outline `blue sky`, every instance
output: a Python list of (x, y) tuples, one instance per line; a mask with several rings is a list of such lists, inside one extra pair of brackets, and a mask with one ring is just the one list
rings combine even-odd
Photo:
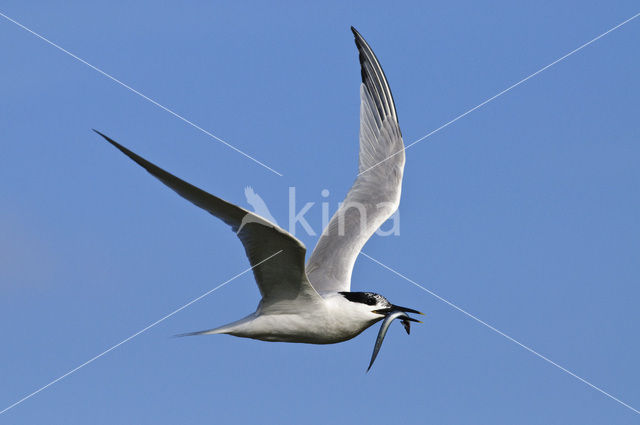
[[(417, 2), (299, 3), (148, 2), (3, 2), (0, 11), (281, 172), (279, 177), (0, 17), (2, 64), (0, 70), (0, 318), (3, 340), (0, 352), (0, 410), (249, 267), (240, 244), (226, 226), (173, 194), (90, 131), (95, 127), (168, 170), (225, 199), (246, 206), (243, 189), (251, 184), (280, 223), (288, 221), (288, 187), (295, 187), (298, 200), (317, 203), (305, 217), (318, 225), (323, 199), (335, 210), (356, 175), (360, 74), (350, 24), (358, 28), (375, 50), (389, 78), (406, 144), (413, 141), (640, 11), (636, 2)], [(367, 253), (636, 408), (640, 408), (638, 322), (640, 227), (639, 157), (640, 23), (637, 19), (408, 150), (398, 237), (373, 238), (365, 248)], [(345, 343), (327, 346), (269, 343), (222, 336), (173, 339), (172, 334), (214, 327), (253, 312), (260, 296), (249, 273), (3, 414), (0, 422), (15, 424), (54, 423), (384, 423), (637, 423), (638, 415), (362, 256), (354, 271), (352, 289), (380, 292), (393, 302), (427, 312), (425, 324), (414, 326), (409, 337), (395, 323), (370, 374), (365, 373), (378, 326)], [(310, 251), (317, 238), (297, 232)]]

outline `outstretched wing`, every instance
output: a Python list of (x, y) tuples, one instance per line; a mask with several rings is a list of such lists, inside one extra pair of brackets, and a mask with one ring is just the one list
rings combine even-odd
[(313, 286), (319, 292), (334, 291), (349, 291), (352, 271), (356, 259), (362, 247), (373, 234), (397, 209), (400, 199), (402, 178), (405, 160), (404, 147), (393, 98), (385, 75), (375, 55), (363, 37), (352, 27), (359, 54), (362, 79), (361, 90), (359, 170), (358, 177), (348, 193), (345, 200), (324, 231), (307, 264), (307, 274)]
[(304, 267), (306, 248), (301, 242), (283, 229), (255, 214), (212, 195), (184, 181), (160, 168), (134, 153), (100, 132), (94, 130), (111, 144), (185, 199), (220, 219), (230, 226), (240, 239), (252, 267), (256, 282), (263, 297), (261, 307), (265, 308), (283, 302), (289, 302), (295, 300), (308, 301), (321, 298), (307, 280)]

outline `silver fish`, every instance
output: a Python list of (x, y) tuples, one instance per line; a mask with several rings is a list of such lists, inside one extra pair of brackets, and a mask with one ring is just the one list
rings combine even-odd
[(401, 320), (405, 330), (409, 335), (410, 331), (410, 321), (421, 323), (420, 321), (409, 316), (403, 311), (396, 310), (391, 312), (387, 315), (383, 321), (379, 331), (377, 337), (371, 359), (367, 371), (368, 372), (371, 368), (377, 356), (380, 349), (385, 336), (392, 321), (398, 318), (402, 318)]

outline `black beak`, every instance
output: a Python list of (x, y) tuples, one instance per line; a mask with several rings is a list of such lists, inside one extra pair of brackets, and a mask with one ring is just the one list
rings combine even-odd
[(424, 313), (418, 311), (413, 309), (400, 306), (393, 305), (393, 307), (394, 309), (408, 313), (412, 313), (417, 314), (424, 315)]
[(408, 313), (412, 313), (417, 314), (424, 315), (424, 313), (418, 311), (410, 308), (395, 305), (391, 305), (391, 306), (392, 307), (375, 310), (373, 312), (378, 314), (385, 315), (397, 311)]

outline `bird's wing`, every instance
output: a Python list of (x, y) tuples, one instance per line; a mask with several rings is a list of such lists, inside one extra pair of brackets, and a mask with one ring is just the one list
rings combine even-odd
[(281, 228), (259, 216), (210, 194), (184, 181), (160, 168), (134, 153), (100, 132), (96, 131), (101, 136), (167, 186), (187, 200), (225, 222), (236, 232), (244, 247), (251, 266), (262, 297), (261, 308), (267, 308), (284, 303), (285, 305), (297, 300), (307, 302), (321, 299), (310, 283), (305, 275), (304, 262), (306, 249), (303, 243)]
[(405, 160), (404, 147), (393, 98), (385, 75), (375, 55), (363, 37), (352, 27), (359, 54), (362, 78), (361, 91), (359, 169), (358, 177), (348, 193), (345, 200), (324, 231), (307, 264), (307, 274), (312, 284), (318, 292), (350, 290), (350, 283), (353, 266), (362, 247), (373, 234), (397, 209), (400, 199), (402, 178)]

